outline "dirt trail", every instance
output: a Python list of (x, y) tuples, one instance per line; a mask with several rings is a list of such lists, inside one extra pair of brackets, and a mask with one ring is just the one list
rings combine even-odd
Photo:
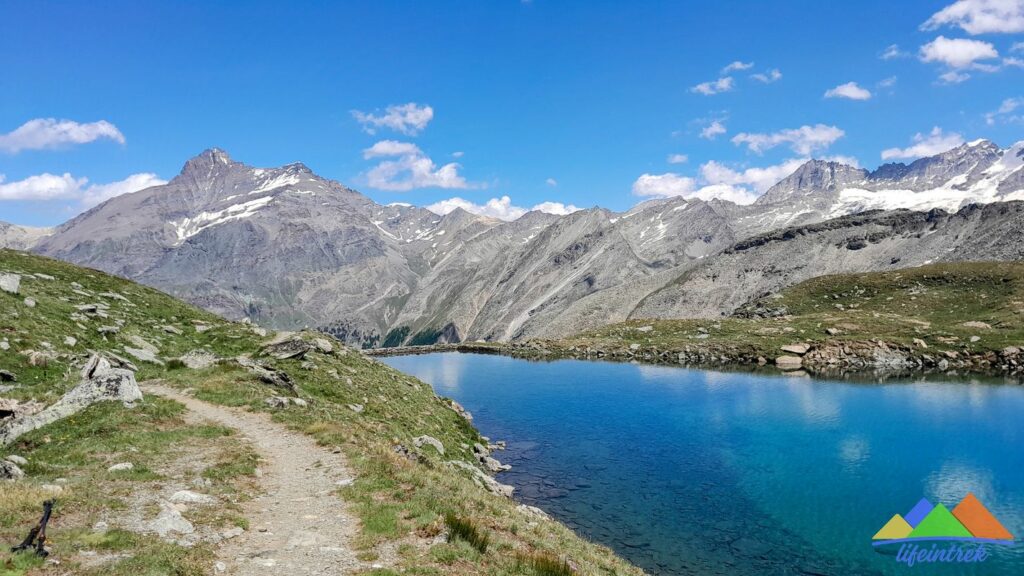
[(180, 391), (150, 382), (143, 385), (144, 392), (158, 395), (184, 404), (190, 412), (187, 418), (194, 421), (209, 421), (238, 430), (245, 439), (251, 442), (263, 461), (260, 466), (262, 494), (244, 505), (245, 517), (250, 521), (249, 530), (223, 543), (218, 550), (219, 574), (238, 575), (301, 574), (328, 575), (347, 574), (380, 566), (359, 561), (350, 543), (358, 530), (358, 521), (347, 509), (345, 502), (331, 492), (353, 477), (342, 454), (336, 454), (318, 445), (309, 437), (273, 423), (267, 415), (219, 406), (184, 395)]

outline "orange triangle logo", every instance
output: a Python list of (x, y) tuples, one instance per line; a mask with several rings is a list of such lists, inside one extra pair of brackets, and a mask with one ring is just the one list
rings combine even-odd
[(953, 516), (960, 521), (975, 538), (1002, 540), (1013, 540), (1013, 536), (989, 511), (973, 494), (968, 493), (952, 511)]

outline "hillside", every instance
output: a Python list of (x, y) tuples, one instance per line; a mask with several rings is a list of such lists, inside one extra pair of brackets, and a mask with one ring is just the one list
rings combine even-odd
[(590, 331), (568, 339), (527, 343), (514, 348), (521, 353), (635, 359), (696, 365), (757, 364), (828, 374), (848, 371), (873, 370), (899, 374), (932, 371), (986, 372), (1000, 374), (1024, 373), (1024, 267), (1023, 263), (965, 262), (870, 273), (830, 275), (815, 278), (747, 302), (728, 318), (670, 320), (636, 319)]
[[(328, 456), (295, 470), (301, 474), (353, 474), (312, 497), (334, 499), (340, 515), (352, 515), (351, 541), (335, 551), (353, 555), (360, 572), (384, 575), (412, 571), (425, 574), (532, 574), (541, 563), (571, 561), (584, 573), (639, 574), (605, 549), (582, 541), (562, 525), (499, 494), (507, 490), (485, 473), (487, 443), (451, 402), (436, 396), (429, 386), (316, 334), (272, 334), (249, 324), (229, 322), (148, 288), (93, 270), (10, 250), (0, 250), (0, 280), (13, 290), (12, 275), (17, 275), (17, 294), (0, 290), (0, 367), (7, 372), (0, 393), (6, 411), (30, 413), (56, 401), (83, 378), (78, 371), (95, 351), (140, 383), (144, 397), (130, 406), (105, 401), (0, 446), (0, 460), (10, 458), (26, 476), (0, 483), (0, 541), (18, 542), (38, 518), (41, 501), (56, 494), (58, 503), (49, 530), (51, 553), (47, 573), (102, 574), (208, 574), (219, 560), (219, 547), (261, 538), (263, 517), (279, 514), (296, 522), (293, 500), (274, 505), (286, 487), (267, 488), (282, 463), (270, 461), (262, 451), (267, 437), (253, 438), (230, 423), (254, 421), (265, 430), (316, 440), (299, 455), (321, 450)], [(0, 551), (0, 574), (36, 573), (44, 561), (33, 556), (8, 554)], [(327, 530), (335, 515), (326, 514), (292, 536), (282, 550), (311, 545), (310, 531)], [(272, 567), (274, 556), (253, 556), (249, 561)], [(468, 526), (490, 541), (465, 535)]]

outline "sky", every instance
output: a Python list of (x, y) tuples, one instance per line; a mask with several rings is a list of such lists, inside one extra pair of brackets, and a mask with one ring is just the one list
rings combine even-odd
[(705, 2), (518, 0), (315, 2), (0, 2), (0, 220), (32, 226), (53, 226), (110, 197), (173, 179), (187, 159), (212, 146), (247, 164), (268, 168), (300, 160), (321, 176), (340, 181), (381, 203), (404, 202), (443, 212), (458, 206), (508, 220), (534, 207), (555, 213), (598, 205), (621, 212), (646, 199), (670, 196), (717, 197), (747, 204), (810, 157), (836, 159), (872, 169), (884, 162), (907, 162), (983, 137), (1005, 147), (1024, 138), (1024, 0)]

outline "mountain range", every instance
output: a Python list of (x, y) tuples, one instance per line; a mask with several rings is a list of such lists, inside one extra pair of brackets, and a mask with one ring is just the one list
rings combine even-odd
[(359, 346), (564, 336), (611, 322), (640, 317), (721, 316), (750, 300), (811, 277), (829, 273), (883, 270), (943, 261), (1024, 259), (1024, 198), (1024, 141), (1005, 149), (982, 139), (909, 164), (886, 164), (873, 171), (833, 162), (810, 160), (749, 205), (677, 197), (644, 202), (621, 214), (596, 207), (561, 216), (533, 211), (510, 223), (457, 210), (444, 215), (408, 205), (382, 205), (297, 163), (271, 169), (250, 167), (213, 148), (187, 161), (180, 174), (166, 184), (116, 197), (51, 230), (0, 224), (0, 245), (33, 251), (149, 284), (231, 319), (245, 318), (276, 328), (316, 327)]

